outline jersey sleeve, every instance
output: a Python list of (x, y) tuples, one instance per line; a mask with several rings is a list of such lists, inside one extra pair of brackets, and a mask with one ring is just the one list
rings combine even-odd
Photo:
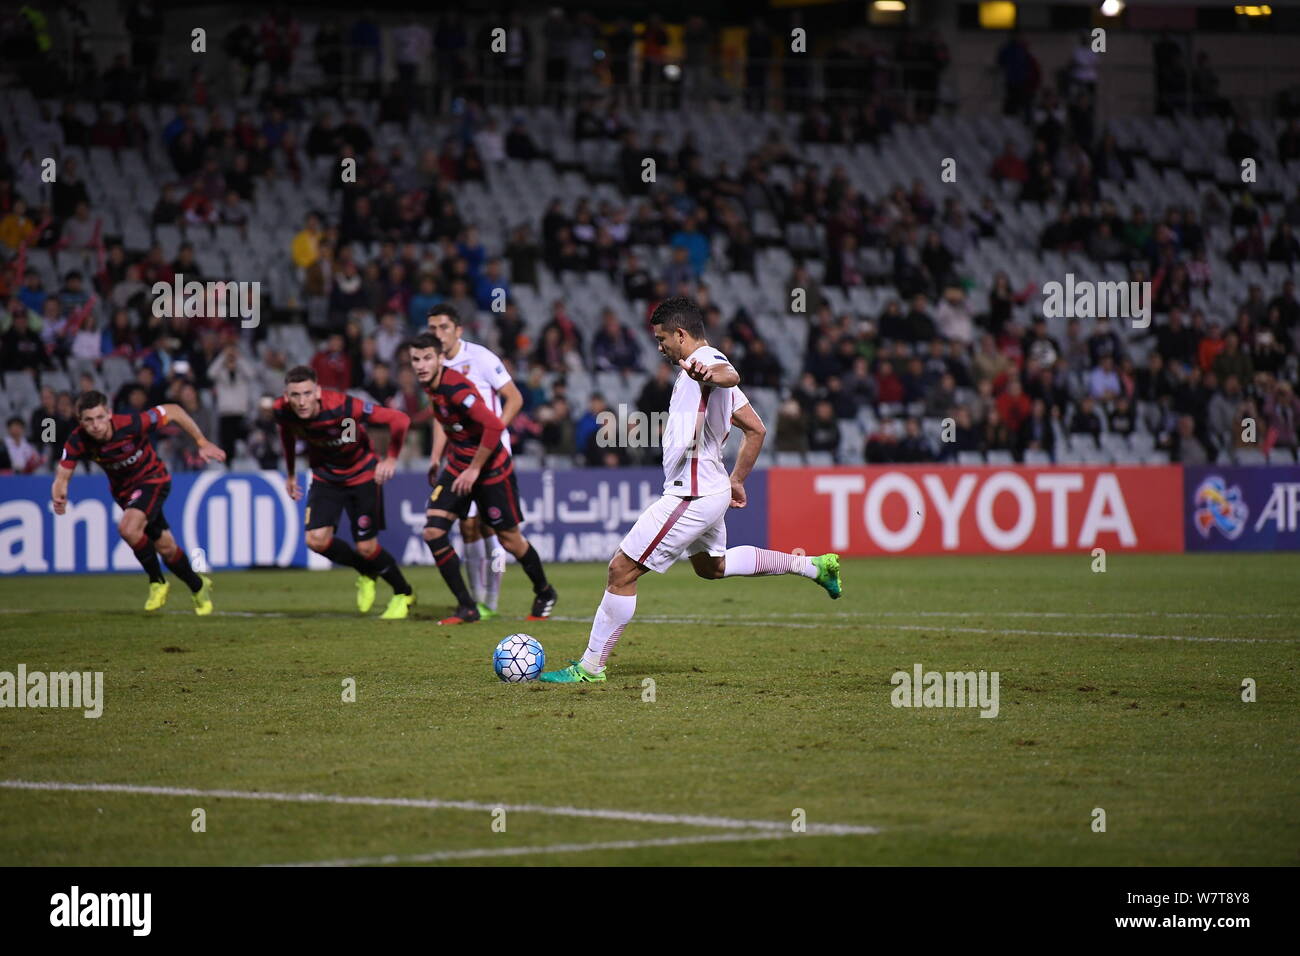
[(481, 445), (490, 448), (495, 447), (506, 428), (501, 420), (482, 399), (471, 385), (458, 392), (455, 399), (462, 407), (464, 412), (468, 417), (481, 425), (483, 429)]
[(74, 431), (65, 442), (58, 466), (71, 470), (76, 468), (78, 462), (85, 456), (85, 446), (79, 433)]
[(135, 415), (136, 422), (142, 433), (156, 430), (164, 426), (169, 422), (165, 409), (162, 405), (157, 405)]
[(494, 391), (498, 391), (507, 384), (513, 381), (509, 373), (504, 366), (504, 362), (493, 353), (485, 351), (481, 358), (482, 365), (481, 372), (485, 380), (489, 382)]
[(733, 413), (746, 405), (751, 403), (738, 385), (733, 388), (733, 403), (732, 407)]
[[(712, 365), (722, 364), (738, 372), (731, 361), (719, 351), (710, 347), (699, 358), (702, 364), (713, 366)], [(728, 386), (712, 385), (716, 388), (736, 388), (739, 386)]]

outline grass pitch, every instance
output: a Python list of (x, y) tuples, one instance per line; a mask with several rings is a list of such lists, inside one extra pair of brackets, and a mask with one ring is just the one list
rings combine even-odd
[[(0, 671), (104, 671), (104, 715), (96, 721), (72, 710), (0, 709), (0, 865), (262, 864), (338, 861), (555, 864), (1295, 864), (1300, 861), (1300, 555), (1111, 556), (1107, 573), (1092, 573), (1090, 556), (846, 560), (842, 601), (795, 577), (700, 581), (686, 564), (642, 579), (637, 614), (612, 657), (609, 683), (592, 686), (502, 685), (491, 672), (490, 651), (502, 635), (525, 630), (543, 642), (552, 668), (581, 653), (605, 577), (603, 565), (551, 565), (560, 620), (525, 624), (530, 594), (519, 568), (507, 573), (499, 621), (439, 629), (448, 598), (433, 568), (410, 569), (420, 600), (415, 621), (379, 622), (386, 586), (369, 619), (355, 615), (350, 572), (216, 573), (214, 617), (195, 618), (185, 588), (175, 582), (164, 614), (145, 617), (143, 575), (11, 578), (0, 583)], [(892, 673), (923, 670), (999, 672), (999, 716), (981, 719), (976, 709), (905, 709), (891, 706)], [(18, 781), (194, 790), (199, 793), (14, 789)], [(301, 794), (414, 800), (412, 804), (310, 801)], [(1257, 682), (1257, 702), (1242, 702), (1243, 679)], [(1094, 808), (1106, 811), (1106, 832), (1093, 832)], [(207, 830), (195, 833), (193, 810), (204, 809)], [(342, 702), (347, 678), (355, 680), (356, 702)], [(797, 810), (806, 815), (807, 833), (791, 831)]]

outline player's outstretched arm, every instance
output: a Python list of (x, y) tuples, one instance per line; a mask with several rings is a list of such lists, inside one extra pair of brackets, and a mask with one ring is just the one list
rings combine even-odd
[(166, 404), (162, 407), (169, 421), (173, 421), (187, 433), (196, 443), (200, 457), (205, 461), (213, 461), (224, 462), (226, 458), (225, 451), (205, 438), (201, 430), (191, 417), (179, 404)]
[(446, 434), (438, 420), (434, 417), (433, 424), (432, 448), (430, 459), (429, 480), (431, 485), (436, 479), (439, 467), (446, 447)]
[(751, 404), (746, 404), (733, 412), (731, 422), (742, 431), (742, 440), (731, 476), (732, 496), (731, 507), (741, 508), (746, 506), (747, 500), (743, 484), (753, 468), (766, 436), (766, 428)]
[(52, 484), (51, 497), (55, 513), (61, 515), (65, 513), (68, 497), (68, 488), (72, 470), (61, 465), (56, 468), (55, 477)]
[(286, 477), (285, 488), (291, 500), (296, 501), (300, 500), (302, 492), (298, 485), (296, 475), (296, 439), (281, 421), (278, 427), (282, 448), (282, 452), (285, 462)]

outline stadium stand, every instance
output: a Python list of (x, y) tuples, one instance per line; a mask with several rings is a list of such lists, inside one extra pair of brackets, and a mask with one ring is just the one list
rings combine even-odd
[[(71, 395), (88, 384), (108, 392), (117, 408), (184, 399), (209, 412), (237, 467), (275, 467), (275, 444), (259, 431), (261, 405), (293, 364), (328, 363), (339, 386), (418, 415), (402, 464), (421, 469), (430, 444), (427, 409), (400, 348), (434, 302), (451, 301), (469, 318), (467, 335), (503, 355), (526, 400), (511, 430), (522, 467), (654, 462), (658, 449), (601, 449), (589, 437), (601, 406), (663, 411), (668, 393), (646, 319), (662, 297), (690, 293), (706, 307), (709, 338), (735, 361), (754, 405), (774, 433), (762, 460), (770, 464), (952, 461), (995, 464), (1295, 461), (1300, 420), (1300, 306), (1293, 275), (1300, 252), (1300, 126), (1295, 118), (1244, 116), (1208, 97), (1098, 124), (1088, 87), (1065, 73), (1004, 113), (967, 114), (945, 105), (933, 80), (943, 59), (931, 38), (926, 70), (889, 69), (890, 59), (862, 49), (837, 64), (878, 72), (869, 96), (840, 97), (828, 71), (817, 96), (794, 83), (779, 110), (751, 79), (743, 102), (711, 93), (712, 85), (633, 84), (617, 61), (602, 86), (571, 62), (566, 82), (530, 91), (510, 67), (474, 69), (452, 43), (464, 22), (383, 27), (386, 42), (432, 46), (419, 95), (346, 76), (321, 25), (275, 13), (221, 37), (239, 97), (217, 106), (201, 69), (182, 82), (160, 71), (156, 38), (52, 91), (31, 80), (33, 52), (9, 62), (0, 112), (0, 303), (4, 417), (18, 416), (49, 468), (59, 448), (40, 439), (47, 419), (66, 437)], [(175, 278), (260, 284), (260, 320), (156, 315), (153, 287)], [(1151, 283), (1150, 327), (1045, 312), (1046, 286), (1075, 283)], [(1242, 186), (1242, 158), (1285, 169), (1289, 191)], [(584, 24), (589, 41), (617, 52), (620, 25)], [(196, 465), (176, 434), (160, 447), (173, 469)], [(22, 47), (30, 26), (14, 15), (4, 22), (6, 48)], [(961, 174), (947, 183), (937, 173), (954, 156)], [(365, 78), (365, 44), (347, 51)], [(45, 157), (59, 164), (53, 184), (40, 175)], [(1257, 438), (1242, 439), (1243, 418), (1258, 422)]]

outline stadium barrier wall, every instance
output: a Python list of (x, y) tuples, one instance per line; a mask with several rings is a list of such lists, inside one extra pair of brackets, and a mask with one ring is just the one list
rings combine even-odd
[[(1268, 467), (1093, 466), (1041, 468), (915, 466), (756, 470), (747, 482), (748, 507), (727, 512), (728, 542), (816, 553), (834, 549), (845, 555), (1063, 553), (1102, 549), (1135, 552), (1300, 550), (1300, 466)], [(256, 567), (326, 567), (329, 563), (306, 549), (303, 539), (305, 501), (291, 502), (279, 472), (227, 472), (217, 469), (177, 474), (164, 510), (180, 543), (191, 554), (199, 547), (210, 570)], [(138, 572), (138, 562), (115, 530), (120, 511), (109, 495), (106, 477), (96, 474), (72, 478), (68, 513), (57, 521), (49, 505), (50, 476), (0, 476), (0, 574)], [(663, 479), (658, 468), (550, 470), (518, 474), (525, 531), (545, 561), (606, 561), (643, 508), (658, 497)], [(403, 473), (384, 486), (386, 523), (380, 542), (406, 566), (432, 564), (422, 537), (428, 485), (424, 474)]]
[[(176, 474), (164, 510), (175, 536), (189, 554), (202, 547), (202, 561), (211, 571), (255, 567), (328, 567), (330, 562), (306, 549), (303, 532), (306, 501), (292, 502), (284, 489), (284, 477), (275, 471), (235, 472), (214, 469)], [(0, 476), (0, 574), (138, 572), (138, 562), (115, 528), (121, 513), (102, 474), (76, 475), (70, 480), (68, 513), (56, 519), (49, 502), (51, 476)], [(525, 532), (544, 561), (608, 561), (643, 509), (659, 497), (664, 477), (658, 468), (550, 470), (518, 473)], [(400, 473), (384, 486), (386, 524), (380, 543), (404, 565), (433, 564), (422, 536), (429, 485), (424, 473)], [(766, 477), (757, 472), (747, 484), (749, 507), (729, 512), (728, 531), (734, 541), (766, 546), (767, 536)], [(350, 538), (346, 520), (339, 536)]]

